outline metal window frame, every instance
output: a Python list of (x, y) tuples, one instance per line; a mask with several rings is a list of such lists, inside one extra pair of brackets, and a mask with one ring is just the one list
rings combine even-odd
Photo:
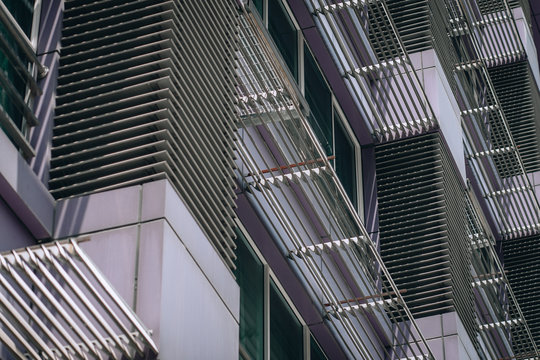
[(278, 278), (273, 271), (263, 255), (260, 251), (247, 230), (239, 219), (234, 219), (240, 231), (255, 254), (263, 266), (264, 271), (263, 302), (264, 313), (263, 317), (264, 321), (263, 328), (263, 336), (264, 360), (270, 360), (270, 344), (271, 340), (270, 335), (270, 322), (271, 318), (270, 309), (270, 284), (272, 280), (297, 319), (300, 323), (303, 329), (303, 335), (302, 337), (304, 360), (310, 360), (305, 354), (309, 354), (309, 338), (311, 334), (309, 327), (292, 301), (285, 290)]

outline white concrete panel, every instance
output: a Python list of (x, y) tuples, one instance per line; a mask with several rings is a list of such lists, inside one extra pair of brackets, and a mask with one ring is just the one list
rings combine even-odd
[(238, 286), (231, 272), (219, 255), (174, 189), (165, 179), (144, 185), (143, 194), (142, 221), (165, 218), (197, 264), (227, 305), (234, 316), (238, 321), (239, 313), (237, 305), (239, 301), (239, 291)]
[(136, 223), (139, 218), (140, 195), (141, 189), (140, 185), (131, 187), (118, 189), (59, 201), (57, 205), (55, 224), (55, 237), (60, 238), (132, 224)]
[(225, 305), (199, 267), (169, 227), (165, 227), (163, 250), (163, 267), (160, 333), (160, 359), (165, 360), (188, 359), (238, 359), (238, 322)]
[(133, 308), (134, 302), (134, 292), (136, 272), (136, 266), (138, 226), (133, 226), (92, 234), (90, 241), (81, 242), (80, 246), (92, 260), (128, 305)]

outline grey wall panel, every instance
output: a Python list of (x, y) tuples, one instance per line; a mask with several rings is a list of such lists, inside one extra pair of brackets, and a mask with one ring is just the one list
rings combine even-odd
[(35, 240), (29, 231), (4, 201), (0, 198), (0, 227), (2, 234), (0, 237), (0, 252), (22, 247), (29, 246), (33, 244)]
[(166, 360), (187, 359), (238, 359), (239, 326), (234, 317), (227, 308), (185, 248), (170, 227), (166, 226), (164, 230), (162, 264), (162, 293), (160, 303), (162, 309), (160, 323), (160, 359)]

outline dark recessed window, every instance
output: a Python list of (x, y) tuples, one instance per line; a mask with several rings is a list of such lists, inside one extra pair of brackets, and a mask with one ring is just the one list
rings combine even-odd
[(323, 351), (322, 350), (319, 345), (311, 335), (310, 338), (310, 359), (313, 360), (326, 360), (327, 358)]
[(349, 198), (355, 207), (357, 207), (357, 190), (356, 167), (356, 159), (355, 148), (346, 130), (344, 129), (342, 121), (336, 111), (334, 111), (334, 116), (335, 122), (334, 126), (335, 156), (335, 170)]
[(262, 19), (263, 17), (263, 8), (264, 4), (263, 0), (254, 0), (253, 2), (255, 7), (259, 13), (261, 17)]
[(275, 284), (271, 280), (270, 293), (270, 359), (295, 360), (303, 358), (303, 330), (301, 324), (283, 297)]
[(316, 62), (307, 46), (304, 46), (304, 67), (305, 97), (311, 111), (311, 113), (308, 119), (318, 139), (328, 156), (333, 155), (332, 102), (332, 97), (331, 92), (326, 83), (318, 67)]
[(235, 273), (238, 285), (240, 286), (240, 345), (250, 358), (255, 359), (263, 359), (264, 342), (264, 267), (249, 245), (241, 232), (237, 230), (237, 267)]
[[(21, 69), (17, 70), (15, 66), (17, 61), (25, 65), (28, 64), (28, 59), (13, 37), (7, 30), (4, 25), (0, 23), (0, 35), (4, 40), (5, 43), (0, 44), (0, 70), (8, 82), (10, 89), (5, 88), (4, 86), (0, 87), (0, 104), (5, 112), (6, 112), (20, 130), (23, 130), (23, 111), (21, 102), (16, 100), (17, 94), (20, 99), (24, 99), (26, 88), (26, 79), (20, 75)], [(32, 27), (34, 1), (24, 0), (1, 0), (4, 4), (25, 34), (30, 38)], [(13, 55), (19, 59), (14, 59)], [(10, 48), (6, 49), (5, 45)]]
[(284, 60), (291, 72), (294, 78), (298, 81), (298, 43), (297, 32), (294, 24), (280, 0), (270, 0), (268, 3), (268, 30), (274, 41)]

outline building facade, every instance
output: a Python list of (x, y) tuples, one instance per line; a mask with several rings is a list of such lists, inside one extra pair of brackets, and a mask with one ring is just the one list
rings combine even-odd
[(135, 0), (0, 0), (0, 188), (0, 350), (2, 359), (453, 359), (539, 359), (540, 325), (540, 203), (539, 94), (540, 4), (532, 0), (331, 0)]

